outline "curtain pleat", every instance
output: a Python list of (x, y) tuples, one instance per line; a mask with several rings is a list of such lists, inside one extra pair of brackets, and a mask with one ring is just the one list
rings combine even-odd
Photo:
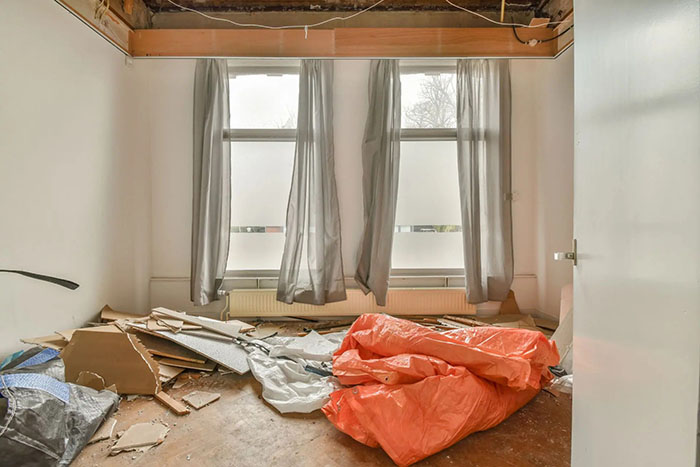
[(467, 298), (469, 303), (476, 304), (491, 300), (501, 301), (506, 298), (513, 280), (513, 258), (511, 196), (511, 99), (509, 65), (507, 60), (459, 60), (457, 72), (457, 114), (458, 164)]
[(364, 229), (355, 280), (366, 295), (371, 290), (378, 305), (385, 306), (391, 267), (392, 246), (396, 211), (400, 156), (401, 100), (401, 84), (398, 60), (373, 60), (370, 67), (369, 88), (369, 108), (365, 128), (363, 148)]
[(339, 209), (335, 180), (332, 101), (333, 62), (328, 60), (302, 60), (300, 73), (298, 119), (294, 167), (287, 212), (285, 243), (278, 284), (277, 299), (287, 303), (297, 302), (317, 305), (346, 299), (341, 251), (341, 239)]
[(195, 305), (205, 305), (218, 298), (218, 292), (225, 274), (230, 238), (230, 218), (231, 178), (230, 145), (223, 139), (223, 129), (229, 125), (229, 94), (228, 69), (226, 60), (200, 59), (196, 63), (194, 93), (193, 146), (193, 197), (191, 263), (191, 299)]

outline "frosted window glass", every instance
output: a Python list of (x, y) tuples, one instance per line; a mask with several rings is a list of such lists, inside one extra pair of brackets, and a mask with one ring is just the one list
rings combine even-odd
[(428, 232), (412, 233), (394, 232), (392, 255), (392, 267), (399, 269), (462, 269), (464, 265), (461, 232), (446, 232), (432, 233)]
[(246, 270), (279, 269), (284, 245), (284, 229), (286, 218), (286, 211), (293, 169), (295, 142), (232, 142), (231, 147), (232, 169), (231, 225), (232, 229), (228, 265), (227, 270)]
[(232, 233), (229, 251), (227, 270), (262, 270), (266, 269), (279, 270), (283, 251), (285, 238), (284, 233), (281, 232), (277, 233)]
[(230, 102), (231, 128), (237, 129), (296, 128), (297, 116), (299, 76), (295, 75), (270, 76), (264, 75), (240, 75), (230, 80)]
[(401, 145), (401, 156), (396, 221), (396, 225), (461, 225), (457, 168), (457, 146), (455, 141), (403, 141)]
[(394, 236), (392, 259), (392, 267), (398, 269), (442, 269), (463, 268), (460, 203), (457, 170), (456, 141), (403, 141), (401, 145), (401, 158), (397, 206), (396, 229)]
[(231, 226), (285, 226), (286, 210), (291, 182), (294, 159), (295, 142), (232, 142), (231, 147), (232, 175)]

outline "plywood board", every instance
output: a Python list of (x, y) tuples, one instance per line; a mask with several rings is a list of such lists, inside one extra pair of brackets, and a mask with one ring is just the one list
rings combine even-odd
[(198, 354), (206, 357), (224, 367), (232, 370), (239, 374), (245, 374), (250, 370), (247, 361), (247, 352), (240, 346), (232, 342), (191, 335), (182, 332), (178, 333), (174, 333), (167, 331), (148, 331), (144, 323), (132, 323), (132, 328), (170, 340)]

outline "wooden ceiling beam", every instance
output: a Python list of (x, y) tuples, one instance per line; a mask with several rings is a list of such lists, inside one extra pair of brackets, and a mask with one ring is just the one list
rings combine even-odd
[[(510, 28), (343, 28), (326, 30), (309, 30), (307, 38), (303, 30), (182, 29), (172, 30), (163, 29), (135, 30), (131, 38), (130, 53), (135, 57), (366, 57), (550, 57), (555, 56), (557, 41), (544, 42), (533, 47), (519, 43)], [(548, 39), (554, 36), (553, 30), (545, 28), (525, 30), (521, 28), (517, 31), (523, 40), (536, 39)]]

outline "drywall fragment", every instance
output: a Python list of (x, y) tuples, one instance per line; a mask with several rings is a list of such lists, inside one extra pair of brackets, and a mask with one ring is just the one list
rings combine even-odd
[(156, 399), (172, 411), (178, 415), (187, 415), (190, 411), (185, 405), (171, 397), (171, 396), (163, 391), (162, 391), (155, 395)]
[(191, 369), (201, 371), (205, 371), (209, 372), (214, 370), (216, 366), (216, 362), (208, 361), (204, 363), (199, 363), (183, 361), (174, 359), (163, 358), (158, 360), (159, 364), (168, 365), (174, 367), (186, 369)]
[(124, 333), (114, 326), (106, 326), (76, 330), (71, 341), (60, 354), (65, 366), (65, 381), (70, 382), (76, 382), (81, 372), (92, 372), (102, 377), (106, 386), (114, 384), (119, 394), (154, 394), (160, 390), (158, 364), (133, 334)]
[(176, 334), (168, 331), (148, 331), (143, 323), (133, 323), (131, 328), (140, 331), (139, 335), (146, 333), (172, 341), (182, 346), (195, 352), (200, 355), (240, 374), (245, 374), (250, 370), (247, 360), (248, 353), (240, 346), (228, 340), (224, 341), (189, 334), (190, 331), (184, 331)]
[(104, 379), (99, 375), (93, 372), (89, 371), (81, 371), (76, 379), (75, 383), (82, 386), (89, 387), (98, 391), (104, 390), (106, 387)]
[[(154, 332), (151, 333), (141, 332), (137, 336), (143, 345), (146, 347), (150, 354), (163, 357), (199, 363), (206, 363), (206, 358), (176, 343), (165, 338)], [(142, 328), (133, 328), (131, 329), (142, 330)]]
[(87, 443), (90, 444), (107, 439), (109, 439), (112, 437), (117, 420), (112, 417), (104, 422), (93, 436)]
[(53, 335), (45, 336), (29, 338), (24, 338), (20, 339), (21, 342), (32, 345), (36, 345), (40, 346), (44, 348), (49, 348), (60, 351), (65, 348), (68, 343), (62, 336), (57, 335)]
[(220, 394), (216, 393), (211, 393), (203, 391), (193, 391), (182, 398), (185, 402), (194, 408), (198, 410), (216, 401), (220, 398)]
[(118, 320), (139, 320), (141, 321), (148, 318), (143, 316), (130, 313), (122, 312), (111, 309), (110, 305), (105, 305), (100, 312), (100, 317), (103, 322), (110, 322)]
[(184, 368), (180, 368), (172, 366), (159, 362), (159, 375), (161, 383), (165, 383), (171, 380), (177, 376), (184, 371)]
[(162, 443), (170, 429), (162, 423), (140, 423), (131, 426), (124, 432), (115, 445), (111, 447), (110, 454), (116, 454), (123, 451), (127, 451), (156, 445)]
[(204, 329), (228, 337), (233, 338), (238, 337), (241, 326), (239, 326), (225, 322), (192, 316), (165, 308), (160, 307), (153, 309), (153, 314), (160, 319), (167, 318), (180, 320), (186, 323), (198, 325)]
[(72, 335), (76, 329), (69, 329), (71, 330), (57, 331), (54, 333), (62, 337), (67, 342), (71, 341)]

